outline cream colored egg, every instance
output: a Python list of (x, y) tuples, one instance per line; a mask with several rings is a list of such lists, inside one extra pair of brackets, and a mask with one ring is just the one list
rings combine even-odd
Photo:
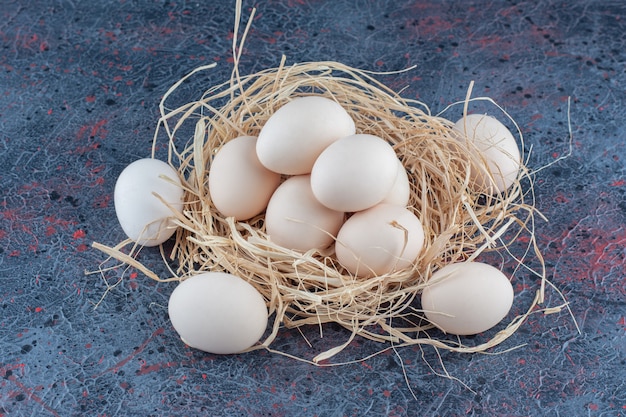
[(169, 298), (168, 311), (172, 325), (183, 341), (190, 347), (216, 354), (231, 354), (240, 352), (256, 344), (267, 329), (268, 311), (263, 296), (250, 284), (237, 276), (220, 272), (205, 272), (191, 277), (181, 282), (174, 290)]
[(364, 210), (381, 202), (390, 192), (396, 180), (399, 166), (397, 157), (394, 150), (388, 142), (376, 136), (367, 134), (357, 134), (342, 138), (333, 143), (320, 154), (313, 167), (311, 174), (311, 184), (314, 195), (324, 205), (334, 210), (348, 212), (354, 212)]
[(470, 114), (456, 122), (454, 128), (459, 135), (460, 140), (467, 140), (475, 146), (480, 154), (474, 155), (475, 166), (471, 173), (474, 187), (481, 191), (492, 193), (504, 192), (514, 183), (518, 175), (521, 163), (521, 157), (516, 140), (506, 126), (492, 116), (477, 114)]
[(225, 217), (233, 217), (237, 220), (248, 220), (264, 211), (272, 194), (280, 183), (280, 174), (271, 171), (264, 167), (259, 161), (256, 154), (256, 148), (257, 138), (252, 136), (240, 136), (226, 143), (220, 148), (210, 165), (209, 176), (209, 190), (212, 201), (219, 212)]
[(292, 176), (281, 184), (270, 199), (265, 216), (265, 224), (266, 230), (272, 241), (286, 248), (303, 252), (313, 249), (324, 249), (331, 245), (344, 220), (344, 213), (330, 209), (322, 205), (314, 196), (311, 189), (309, 175)]
[(510, 281), (500, 270), (488, 264), (477, 262), (463, 262), (448, 265), (435, 272), (430, 279), (429, 284), (423, 291), (421, 298), (422, 308), (427, 318), (444, 332), (459, 335), (471, 335), (480, 333), (490, 329), (497, 324), (508, 314), (513, 302), (514, 292)]
[(339, 262), (349, 271), (356, 276), (365, 277), (377, 276), (406, 268), (412, 265), (418, 257), (424, 245), (424, 232), (420, 220), (410, 211), (404, 207), (391, 204), (381, 203), (369, 209), (353, 214), (340, 229), (335, 246), (336, 256)]
[(380, 203), (387, 203), (402, 206), (407, 206), (410, 198), (410, 184), (407, 171), (399, 159), (398, 162), (398, 172), (394, 183), (392, 186), (390, 191)]
[[(183, 205), (183, 191), (177, 171), (163, 161), (149, 158), (143, 158), (135, 161), (127, 166), (121, 173), (116, 182), (114, 193), (114, 204), (117, 217), (122, 229), (129, 238), (143, 246), (155, 246), (164, 242), (174, 234), (177, 228), (173, 221), (176, 212), (181, 212)], [(169, 207), (154, 194), (159, 195), (171, 208)]]
[(266, 121), (259, 134), (256, 150), (261, 163), (270, 170), (283, 174), (294, 175), (306, 174), (310, 173), (315, 160), (328, 145), (341, 138), (355, 133), (355, 123), (343, 107), (333, 100), (320, 96), (306, 96), (294, 99), (281, 107)]

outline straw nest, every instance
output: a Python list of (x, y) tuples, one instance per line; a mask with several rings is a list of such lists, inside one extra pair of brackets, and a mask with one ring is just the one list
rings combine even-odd
[[(534, 207), (531, 176), (523, 165), (518, 179), (505, 194), (495, 195), (471, 189), (469, 182), (472, 161), (467, 157), (469, 144), (453, 136), (451, 121), (431, 115), (427, 106), (419, 102), (405, 99), (378, 81), (374, 75), (336, 62), (312, 62), (286, 66), (284, 58), (278, 67), (243, 76), (235, 69), (231, 79), (210, 89), (198, 100), (173, 109), (166, 108), (167, 100), (186, 79), (213, 66), (198, 68), (173, 86), (162, 99), (160, 119), (155, 133), (153, 151), (167, 143), (170, 164), (179, 172), (185, 191), (183, 213), (175, 215), (178, 228), (171, 258), (166, 260), (173, 276), (167, 278), (159, 277), (133, 257), (138, 248), (124, 249), (133, 242), (126, 241), (115, 247), (93, 244), (112, 257), (138, 268), (151, 278), (161, 281), (180, 280), (202, 271), (223, 271), (234, 274), (250, 282), (265, 298), (273, 321), (269, 335), (256, 348), (269, 348), (282, 326), (289, 328), (334, 322), (350, 330), (346, 342), (318, 354), (313, 361), (317, 363), (338, 353), (356, 336), (397, 345), (425, 344), (461, 352), (482, 352), (502, 342), (518, 328), (536, 304), (542, 302), (545, 283), (544, 264), (534, 239)], [(331, 250), (300, 253), (275, 245), (265, 233), (263, 214), (244, 222), (222, 217), (211, 202), (208, 187), (208, 173), (213, 157), (224, 143), (241, 135), (257, 135), (267, 119), (281, 106), (297, 97), (314, 94), (330, 98), (344, 107), (355, 121), (357, 132), (379, 136), (391, 143), (409, 175), (411, 187), (410, 207), (422, 222), (425, 234), (424, 250), (411, 268), (367, 279), (355, 278), (339, 265)], [(428, 284), (433, 272), (450, 263), (472, 260), (485, 251), (496, 251), (528, 270), (525, 259), (530, 257), (539, 264), (538, 279), (537, 295), (525, 313), (512, 320), (505, 328), (483, 343), (467, 347), (458, 339), (447, 339), (424, 318), (415, 299)], [(515, 240), (527, 243), (522, 255), (514, 257), (507, 249)], [(470, 102), (470, 86), (467, 99), (459, 103), (465, 113)]]

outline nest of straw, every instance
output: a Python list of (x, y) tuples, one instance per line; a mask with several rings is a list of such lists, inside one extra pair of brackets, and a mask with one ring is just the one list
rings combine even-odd
[[(174, 109), (167, 109), (166, 102), (182, 83), (199, 72), (208, 70), (215, 65), (198, 68), (175, 84), (164, 97), (160, 107), (161, 114), (154, 137), (153, 154), (166, 142), (169, 162), (179, 173), (185, 191), (183, 213), (175, 213), (178, 228), (170, 258), (166, 260), (173, 276), (161, 278), (134, 258), (138, 248), (128, 240), (112, 248), (94, 242), (97, 248), (128, 265), (136, 267), (153, 279), (160, 281), (181, 280), (203, 271), (222, 271), (237, 275), (252, 284), (265, 297), (273, 322), (270, 332), (262, 342), (250, 349), (269, 348), (281, 328), (336, 323), (350, 331), (346, 342), (320, 353), (312, 360), (315, 364), (342, 351), (356, 335), (395, 346), (421, 344), (462, 352), (481, 352), (497, 345), (515, 332), (535, 305), (542, 302), (545, 283), (543, 261), (534, 240), (534, 206), (531, 175), (523, 165), (518, 178), (505, 194), (493, 195), (470, 187), (470, 172), (477, 161), (468, 157), (472, 145), (456, 138), (449, 120), (433, 115), (423, 103), (403, 98), (376, 79), (375, 75), (335, 62), (312, 62), (286, 66), (284, 58), (278, 67), (243, 76), (235, 69), (230, 80), (210, 88), (200, 99)], [(337, 262), (332, 249), (302, 253), (286, 249), (273, 243), (265, 233), (263, 214), (244, 222), (222, 217), (211, 202), (208, 186), (208, 174), (213, 157), (226, 142), (242, 135), (257, 136), (267, 119), (279, 108), (296, 97), (315, 94), (329, 98), (343, 106), (354, 120), (358, 132), (379, 136), (391, 143), (409, 175), (411, 191), (409, 206), (422, 221), (426, 241), (421, 254), (412, 267), (368, 279), (353, 277)], [(514, 318), (505, 328), (483, 343), (467, 347), (459, 339), (447, 340), (421, 313), (415, 299), (428, 284), (431, 274), (446, 264), (476, 259), (484, 251), (497, 251), (522, 266), (531, 255), (542, 266), (536, 274), (540, 280), (536, 296), (526, 313)], [(522, 257), (513, 257), (507, 248), (518, 239), (528, 243)], [(458, 103), (466, 114), (472, 86), (465, 101)]]

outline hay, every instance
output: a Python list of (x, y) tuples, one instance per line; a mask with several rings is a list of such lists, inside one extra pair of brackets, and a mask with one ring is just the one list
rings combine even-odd
[[(491, 195), (469, 188), (470, 162), (466, 143), (459, 141), (451, 131), (451, 122), (441, 117), (431, 116), (426, 105), (400, 97), (369, 74), (336, 62), (312, 62), (286, 66), (284, 58), (279, 67), (244, 76), (234, 75), (233, 79), (209, 89), (200, 100), (169, 110), (165, 106), (167, 99), (187, 77), (177, 83), (164, 97), (152, 148), (156, 150), (165, 134), (169, 153), (169, 162), (179, 173), (185, 189), (184, 211), (175, 218), (179, 228), (172, 254), (177, 264), (174, 276), (162, 279), (122, 251), (124, 245), (111, 248), (98, 244), (94, 245), (114, 258), (136, 266), (150, 278), (162, 281), (180, 280), (202, 271), (223, 271), (237, 275), (251, 283), (265, 298), (274, 320), (273, 330), (260, 347), (269, 347), (282, 324), (288, 328), (332, 322), (345, 327), (353, 334), (377, 341), (398, 344), (426, 344), (461, 352), (483, 351), (500, 343), (520, 326), (526, 315), (518, 318), (487, 342), (471, 347), (452, 342), (417, 336), (433, 327), (414, 306), (413, 299), (425, 288), (432, 273), (448, 263), (475, 259), (482, 251), (503, 251), (523, 233), (529, 242), (526, 254), (535, 254), (543, 266), (533, 233), (535, 209), (532, 199), (532, 182), (526, 168), (521, 169), (518, 181), (503, 195)], [(390, 142), (409, 174), (411, 185), (410, 207), (424, 224), (425, 247), (413, 267), (369, 279), (355, 278), (338, 264), (331, 250), (301, 253), (283, 248), (271, 242), (264, 231), (263, 214), (243, 223), (222, 217), (210, 200), (207, 180), (212, 158), (224, 143), (241, 135), (257, 135), (267, 119), (280, 107), (296, 97), (311, 94), (327, 97), (341, 104), (354, 119), (358, 132), (376, 135)], [(180, 133), (191, 123), (195, 132), (182, 147)], [(322, 353), (313, 362), (329, 358), (342, 350), (344, 344)], [(529, 311), (544, 298), (542, 285)], [(525, 177), (530, 185), (525, 192), (521, 183)], [(538, 272), (540, 279), (545, 280), (545, 272)], [(189, 75), (208, 69), (201, 67)], [(525, 258), (516, 259), (517, 263), (524, 264)]]
[[(335, 322), (351, 332), (346, 342), (317, 354), (311, 362), (317, 364), (338, 354), (357, 336), (394, 346), (423, 345), (459, 352), (485, 352), (511, 336), (543, 300), (547, 280), (543, 260), (534, 236), (535, 215), (542, 216), (535, 210), (532, 174), (524, 165), (512, 187), (504, 195), (493, 195), (470, 188), (470, 172), (476, 161), (468, 158), (470, 144), (458, 140), (451, 130), (452, 122), (432, 114), (424, 103), (404, 98), (377, 80), (374, 74), (336, 62), (312, 62), (287, 65), (284, 57), (278, 67), (247, 75), (239, 74), (238, 63), (247, 28), (238, 46), (236, 27), (233, 45), (234, 68), (231, 79), (208, 89), (200, 99), (174, 109), (165, 107), (169, 97), (190, 77), (213, 68), (215, 64), (198, 68), (177, 82), (165, 95), (160, 106), (161, 115), (154, 135), (153, 154), (167, 142), (169, 163), (179, 172), (185, 190), (183, 213), (174, 215), (178, 228), (171, 257), (162, 256), (173, 276), (165, 278), (159, 277), (135, 259), (137, 247), (127, 240), (112, 248), (95, 242), (94, 247), (126, 265), (135, 267), (156, 281), (182, 280), (203, 271), (224, 271), (241, 277), (253, 285), (265, 298), (273, 321), (269, 335), (259, 344), (249, 349), (272, 349), (271, 345), (282, 326), (289, 328)], [(424, 250), (411, 268), (367, 279), (354, 277), (338, 264), (332, 250), (299, 253), (274, 244), (265, 233), (262, 214), (243, 223), (222, 217), (211, 202), (208, 187), (208, 173), (213, 157), (223, 144), (241, 135), (257, 135), (265, 122), (278, 108), (297, 97), (314, 94), (330, 98), (344, 107), (355, 121), (358, 133), (369, 133), (385, 139), (392, 145), (409, 174), (411, 189), (409, 207), (421, 219), (425, 234)], [(502, 330), (483, 343), (468, 347), (458, 339), (437, 339), (434, 335), (441, 335), (416, 307), (414, 300), (428, 284), (431, 274), (448, 263), (473, 260), (486, 251), (496, 251), (503, 257), (536, 275), (539, 283), (536, 295), (525, 313), (515, 318)], [(528, 242), (521, 256), (512, 256), (508, 247), (519, 241)], [(466, 100), (461, 103), (465, 115), (472, 100), (470, 84)], [(531, 268), (529, 259), (540, 264), (538, 272)], [(516, 128), (521, 141), (522, 135), (514, 120), (504, 113)]]

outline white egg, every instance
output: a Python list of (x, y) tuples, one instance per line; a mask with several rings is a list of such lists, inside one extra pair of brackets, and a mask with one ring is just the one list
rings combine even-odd
[(477, 262), (461, 262), (447, 265), (434, 273), (429, 280), (429, 285), (423, 291), (421, 298), (422, 309), (428, 320), (445, 332), (458, 335), (471, 335), (483, 332), (498, 324), (508, 313), (513, 303), (514, 291), (508, 278), (498, 269), (488, 264)]
[[(177, 171), (161, 160), (146, 158), (135, 161), (127, 166), (121, 173), (116, 182), (114, 193), (114, 204), (117, 217), (122, 229), (129, 238), (143, 246), (155, 246), (164, 242), (172, 236), (177, 228), (173, 221), (174, 215), (173, 210), (181, 212), (183, 205), (183, 191)], [(157, 194), (172, 207), (171, 209), (152, 193)]]
[(231, 354), (240, 352), (254, 345), (263, 335), (267, 327), (268, 313), (264, 298), (252, 285), (235, 275), (219, 272), (205, 272), (182, 281), (174, 290), (169, 298), (168, 311), (172, 325), (183, 341), (190, 347), (216, 354)]
[(333, 100), (320, 96), (306, 96), (297, 98), (280, 107), (266, 122), (260, 132), (256, 147), (257, 154), (261, 163), (270, 170), (283, 174), (294, 175), (306, 174), (310, 173), (315, 160), (328, 145), (341, 138), (355, 133), (355, 123), (344, 108)]
[(311, 188), (309, 175), (292, 176), (281, 184), (270, 199), (265, 216), (265, 224), (266, 230), (272, 241), (286, 248), (304, 252), (310, 249), (324, 249), (331, 245), (344, 220), (344, 213), (333, 210), (324, 206), (314, 197)]
[(209, 176), (209, 192), (213, 203), (219, 212), (225, 217), (233, 217), (237, 220), (247, 220), (261, 213), (265, 209), (272, 194), (280, 183), (280, 174), (270, 171), (261, 164), (256, 153), (257, 138), (250, 136), (242, 136), (231, 140), (223, 145), (218, 151), (210, 165)]
[[(478, 114), (471, 114), (462, 118), (455, 123), (454, 129), (459, 135), (459, 140), (468, 140), (477, 148), (479, 155), (473, 155), (475, 166), (471, 173), (474, 187), (482, 191), (493, 193), (506, 191), (515, 181), (518, 175), (521, 163), (521, 157), (516, 140), (506, 126), (494, 117)], [(481, 166), (485, 168), (477, 168)]]
[(366, 134), (357, 134), (342, 138), (331, 144), (320, 154), (313, 167), (311, 174), (311, 184), (314, 195), (324, 205), (334, 210), (348, 212), (352, 212), (364, 210), (381, 202), (390, 192), (396, 180), (399, 166), (397, 157), (394, 150), (390, 144), (377, 136)]
[(335, 246), (336, 256), (339, 262), (349, 271), (356, 276), (363, 277), (377, 276), (406, 268), (412, 265), (418, 257), (423, 247), (424, 241), (424, 232), (420, 220), (410, 211), (404, 207), (396, 205), (381, 203), (369, 209), (353, 214), (340, 229)]
[(407, 206), (410, 198), (410, 184), (407, 171), (399, 159), (398, 162), (398, 172), (394, 183), (389, 192), (381, 202), (382, 203), (387, 203), (402, 206)]

